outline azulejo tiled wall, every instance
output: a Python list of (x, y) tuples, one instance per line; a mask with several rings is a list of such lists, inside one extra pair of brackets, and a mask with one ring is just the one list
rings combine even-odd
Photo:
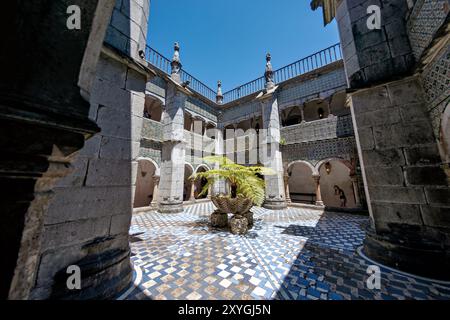
[(430, 44), (433, 39), (435, 34), (447, 17), (449, 5), (448, 0), (417, 0), (413, 8), (409, 17), (407, 29), (411, 45), (415, 57), (418, 61), (425, 50)]
[(448, 47), (439, 54), (435, 60), (426, 67), (422, 75), (423, 84), (428, 104), (427, 104), (431, 119), (435, 136), (439, 138), (439, 132), (441, 119), (441, 115), (448, 103), (450, 103), (450, 47)]
[(356, 157), (356, 143), (354, 137), (346, 137), (344, 138), (340, 138), (309, 142), (288, 145), (282, 146), (283, 162), (287, 164), (293, 161), (299, 160), (299, 159), (308, 161), (314, 164), (322, 160), (330, 158), (341, 158), (346, 160), (350, 160), (354, 157)]

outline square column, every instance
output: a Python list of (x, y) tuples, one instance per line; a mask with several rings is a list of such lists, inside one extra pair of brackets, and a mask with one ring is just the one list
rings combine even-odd
[(276, 87), (260, 94), (259, 98), (261, 101), (263, 120), (263, 126), (260, 150), (262, 151), (260, 155), (261, 161), (265, 167), (271, 168), (277, 174), (273, 175), (265, 176), (266, 188), (266, 198), (263, 207), (268, 209), (279, 210), (287, 208), (284, 180), (284, 172), (281, 152), (279, 147), (280, 145), (280, 126), (278, 102), (275, 92), (277, 88)]
[(169, 81), (166, 96), (166, 105), (162, 113), (163, 135), (162, 150), (161, 169), (159, 191), (159, 207), (158, 211), (162, 213), (178, 213), (183, 212), (183, 196), (185, 160), (184, 123), (184, 109), (187, 98), (186, 89), (173, 82)]

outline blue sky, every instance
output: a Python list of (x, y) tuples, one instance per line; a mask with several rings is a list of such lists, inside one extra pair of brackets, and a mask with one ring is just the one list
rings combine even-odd
[(264, 75), (265, 56), (268, 51), (272, 54), (272, 63), (275, 69), (291, 63), (301, 58), (339, 42), (338, 32), (335, 22), (324, 28), (321, 10), (314, 12), (310, 9), (309, 0), (151, 0), (148, 44), (170, 59), (173, 53), (173, 42), (178, 41), (181, 47), (181, 57), (183, 68), (215, 90), (217, 80), (222, 80), (224, 92)]

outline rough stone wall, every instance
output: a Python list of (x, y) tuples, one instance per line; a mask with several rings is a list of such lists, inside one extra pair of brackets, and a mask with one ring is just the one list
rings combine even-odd
[(417, 0), (409, 16), (407, 26), (407, 31), (415, 58), (419, 61), (426, 48), (430, 45), (437, 31), (445, 21), (450, 9), (450, 5), (448, 0)]
[[(414, 57), (411, 50), (404, 21), (408, 11), (407, 0), (342, 0), (337, 8), (336, 17), (338, 25), (346, 70), (350, 86), (354, 88), (363, 87), (371, 83), (380, 82), (388, 79), (395, 75), (406, 74), (414, 64)], [(370, 30), (367, 26), (367, 9), (369, 5), (377, 5), (382, 8), (381, 15), (381, 30)]]
[(145, 50), (147, 42), (147, 35), (150, 6), (150, 0), (116, 0), (116, 5), (114, 9), (110, 24), (105, 38), (105, 42), (134, 59), (139, 60), (140, 56), (138, 51)]
[(363, 90), (351, 95), (352, 112), (354, 116), (360, 148), (371, 205), (372, 215), (377, 232), (394, 232), (398, 229), (423, 235), (424, 239), (442, 239), (443, 243), (450, 244), (444, 233), (437, 235), (434, 227), (449, 228), (448, 211), (450, 194), (445, 173), (440, 166), (440, 159), (435, 140), (427, 113), (424, 95), (419, 79), (413, 77), (379, 86), (373, 89)]
[[(74, 159), (74, 172), (62, 180), (55, 188), (55, 196), (44, 219), (44, 228), (38, 273), (32, 299), (42, 299), (51, 297), (81, 299), (112, 297), (129, 284), (131, 277), (130, 253), (129, 249), (128, 234), (132, 211), (132, 205), (141, 135), (147, 73), (141, 66), (129, 57), (140, 60), (136, 44), (145, 44), (145, 38), (138, 29), (147, 30), (148, 1), (117, 0), (106, 38), (107, 45), (116, 50), (105, 48), (98, 64), (97, 71), (91, 94), (90, 120), (96, 121), (102, 132), (86, 142), (85, 146)], [(82, 291), (68, 292), (65, 283), (67, 277), (66, 268), (70, 265), (79, 265), (82, 272)]]
[[(100, 134), (87, 141), (86, 146), (82, 149), (74, 163), (75, 171), (60, 182), (55, 189), (55, 197), (50, 206), (44, 222), (44, 236), (37, 281), (33, 294), (34, 298), (46, 298), (53, 294), (55, 275), (71, 265), (97, 255), (101, 256), (117, 250), (128, 255), (128, 231), (131, 217), (132, 199), (132, 191), (137, 163), (133, 161), (138, 157), (142, 110), (144, 103), (144, 92), (146, 77), (125, 65), (108, 57), (102, 56), (98, 68), (97, 75), (92, 96), (91, 119), (97, 122), (102, 130)], [(113, 280), (117, 273), (122, 274), (126, 283), (129, 260), (123, 260), (112, 266), (101, 281)]]

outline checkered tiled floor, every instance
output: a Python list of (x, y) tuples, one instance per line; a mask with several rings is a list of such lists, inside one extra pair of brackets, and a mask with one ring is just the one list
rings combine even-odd
[(254, 207), (255, 227), (245, 236), (235, 236), (226, 231), (209, 228), (209, 216), (214, 210), (212, 203), (202, 203), (185, 208), (184, 214), (166, 215), (150, 212), (134, 216), (131, 231), (132, 260), (135, 267), (135, 284), (120, 297), (126, 299), (226, 299), (299, 299), (450, 299), (450, 286), (412, 277), (382, 268), (381, 290), (369, 290), (366, 285), (367, 269), (371, 263), (359, 256), (356, 251), (362, 244), (364, 236), (363, 228), (368, 222), (368, 217), (337, 213), (325, 213), (316, 210), (292, 208), (282, 211), (272, 211)]

